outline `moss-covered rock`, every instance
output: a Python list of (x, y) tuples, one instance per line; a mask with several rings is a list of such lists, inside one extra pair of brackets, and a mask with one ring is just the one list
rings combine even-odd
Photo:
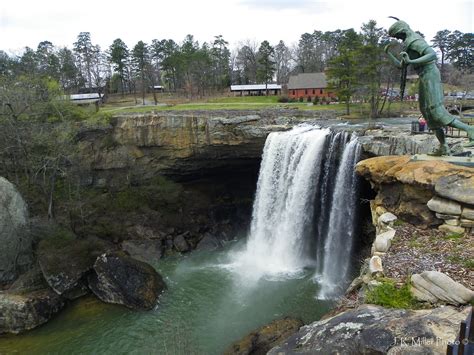
[(125, 255), (115, 253), (113, 254), (103, 254), (99, 256), (94, 264), (94, 272), (88, 278), (90, 288), (96, 296), (105, 302), (110, 303), (120, 304), (132, 309), (143, 310), (152, 309), (156, 304), (158, 297), (167, 286), (160, 275), (156, 272), (153, 267), (146, 263), (137, 260)]
[(112, 245), (106, 242), (96, 238), (77, 239), (71, 234), (63, 233), (59, 233), (41, 241), (38, 248), (38, 261), (45, 279), (51, 288), (58, 294), (73, 299), (88, 292), (85, 281), (86, 275), (92, 270), (94, 263), (98, 256), (107, 251), (113, 249)]

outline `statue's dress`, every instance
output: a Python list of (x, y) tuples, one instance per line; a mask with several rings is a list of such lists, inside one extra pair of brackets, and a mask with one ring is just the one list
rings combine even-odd
[[(421, 111), (427, 122), (430, 129), (437, 129), (448, 125), (454, 121), (455, 117), (450, 114), (445, 108), (444, 103), (444, 98), (440, 74), (439, 70), (436, 65), (436, 59), (426, 63), (418, 64), (413, 64), (415, 70), (419, 76), (419, 106)], [(417, 34), (413, 34), (404, 41), (404, 47), (409, 56), (412, 60), (423, 56), (427, 50), (432, 50), (423, 38)]]

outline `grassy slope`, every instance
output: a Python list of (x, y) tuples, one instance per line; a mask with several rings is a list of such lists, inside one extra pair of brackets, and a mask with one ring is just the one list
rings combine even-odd
[[(146, 98), (147, 105), (141, 105), (141, 100), (139, 97), (136, 105), (133, 96), (126, 96), (123, 98), (119, 95), (111, 96), (108, 101), (100, 110), (101, 113), (136, 112), (170, 111), (191, 110), (256, 110), (265, 109), (286, 108), (302, 110), (335, 110), (343, 114), (345, 111), (345, 104), (341, 103), (326, 105), (315, 105), (306, 102), (286, 103), (278, 103), (278, 96), (229, 96), (231, 97), (221, 96), (211, 97), (191, 100), (186, 98), (165, 94), (159, 94), (158, 99), (159, 105), (153, 105), (153, 98), (150, 94)], [(353, 104), (351, 107), (351, 117), (366, 117), (368, 112), (367, 104)], [(390, 108), (391, 112), (398, 113), (401, 109), (405, 110), (410, 109), (413, 104), (399, 103), (392, 103)]]

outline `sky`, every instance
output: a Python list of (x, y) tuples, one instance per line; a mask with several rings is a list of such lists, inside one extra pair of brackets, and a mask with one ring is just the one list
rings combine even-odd
[(80, 32), (90, 32), (93, 44), (99, 44), (103, 50), (108, 48), (115, 38), (120, 38), (131, 48), (140, 40), (150, 44), (152, 39), (172, 39), (179, 43), (190, 33), (200, 42), (212, 42), (215, 35), (222, 35), (234, 49), (241, 41), (250, 40), (257, 43), (267, 39), (274, 46), (281, 39), (288, 45), (298, 42), (301, 34), (315, 30), (326, 31), (352, 28), (359, 30), (362, 24), (374, 19), (379, 26), (387, 29), (394, 22), (387, 16), (395, 16), (409, 23), (412, 29), (422, 32), (429, 41), (440, 30), (446, 29), (464, 32), (474, 32), (474, 0), (388, 0), (334, 0), (330, 1), (306, 0), (175, 0), (110, 1), (90, 0), (71, 1), (57, 0), (2, 0), (0, 6), (0, 49), (12, 54), (19, 54), (26, 45), (35, 50), (39, 42), (47, 40), (58, 46), (72, 47)]

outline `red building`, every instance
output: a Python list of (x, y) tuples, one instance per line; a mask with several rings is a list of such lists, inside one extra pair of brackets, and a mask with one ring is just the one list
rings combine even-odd
[(290, 76), (288, 86), (288, 98), (301, 98), (313, 100), (316, 97), (323, 98), (334, 97), (335, 95), (327, 90), (327, 84), (326, 77), (325, 73), (302, 73), (292, 76)]

